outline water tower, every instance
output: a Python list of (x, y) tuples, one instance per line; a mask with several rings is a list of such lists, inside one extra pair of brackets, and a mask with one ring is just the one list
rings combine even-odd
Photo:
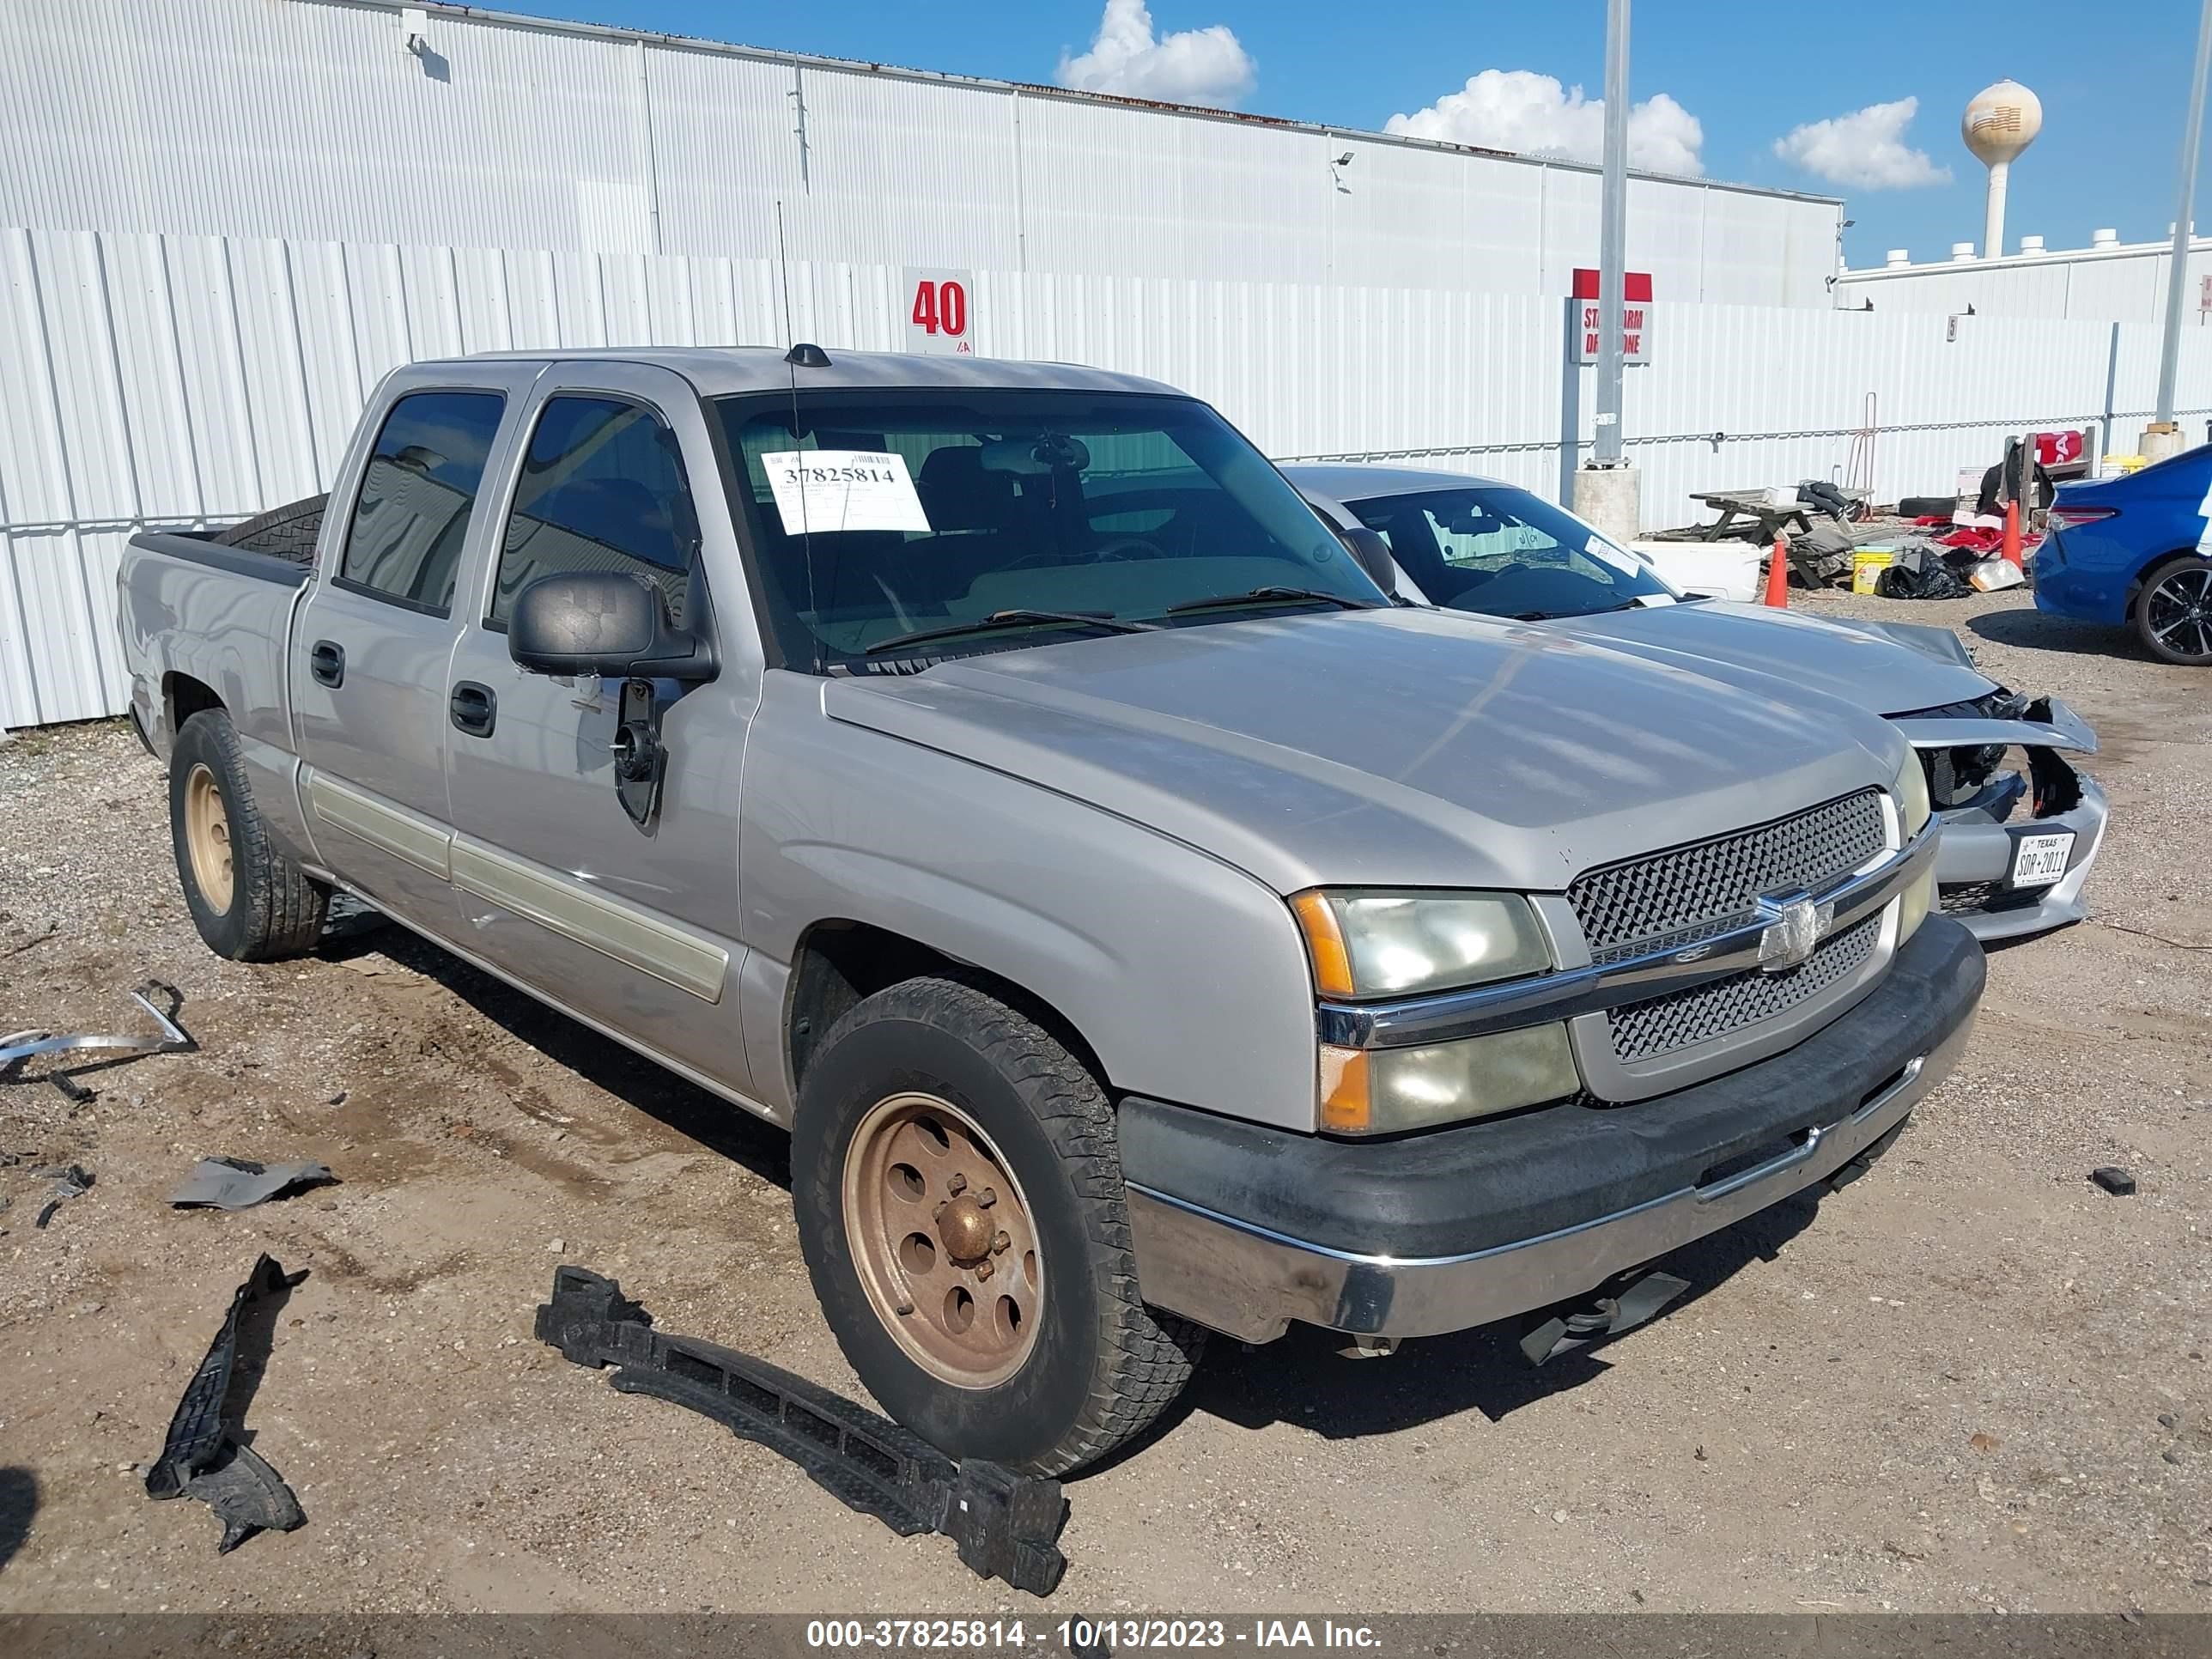
[(2008, 78), (1990, 87), (1971, 99), (1962, 118), (1962, 136), (1966, 147), (1986, 167), (1988, 173), (1984, 258), (1996, 258), (2003, 254), (2003, 222), (2009, 166), (2035, 139), (2043, 123), (2040, 100), (2027, 88)]

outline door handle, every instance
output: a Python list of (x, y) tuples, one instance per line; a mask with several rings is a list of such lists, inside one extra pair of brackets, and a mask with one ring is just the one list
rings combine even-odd
[(483, 738), (492, 735), (496, 720), (496, 696), (490, 688), (479, 683), (463, 681), (453, 686), (449, 701), (450, 718), (454, 727), (467, 735)]
[(344, 675), (344, 651), (343, 647), (328, 639), (314, 641), (310, 653), (310, 667), (313, 678), (318, 683), (335, 689), (342, 684)]

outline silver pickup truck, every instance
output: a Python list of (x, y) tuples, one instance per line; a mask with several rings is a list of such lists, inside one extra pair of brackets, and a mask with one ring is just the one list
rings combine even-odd
[(119, 611), (138, 729), (169, 767), (177, 866), (196, 923), (213, 950), (248, 961), (309, 951), (338, 889), (793, 1134), (793, 1205), (815, 1290), (854, 1370), (890, 1413), (950, 1452), (1054, 1473), (1091, 1461), (1146, 1427), (1182, 1388), (1208, 1329), (1262, 1343), (1298, 1321), (1340, 1333), (1356, 1351), (1522, 1314), (1533, 1352), (1630, 1322), (1654, 1304), (1652, 1261), (1795, 1193), (1863, 1171), (1966, 1043), (1984, 981), (1978, 946), (1931, 908), (1936, 838), (1922, 768), (1889, 723), (1739, 672), (1726, 681), (1547, 629), (1391, 604), (1372, 536), (1335, 533), (1218, 414), (1156, 383), (1080, 368), (846, 354), (797, 349), (479, 357), (407, 367), (379, 388), (326, 497), (216, 536), (142, 534), (120, 568)]

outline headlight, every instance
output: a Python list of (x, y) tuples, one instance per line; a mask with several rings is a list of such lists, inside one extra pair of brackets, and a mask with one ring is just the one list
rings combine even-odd
[(1580, 1086), (1565, 1024), (1553, 1023), (1422, 1048), (1354, 1049), (1324, 1045), (1320, 1051), (1321, 1127), (1334, 1133), (1391, 1133), (1498, 1113), (1571, 1095)]
[(1395, 892), (1356, 890), (1312, 890), (1291, 900), (1308, 946), (1317, 987), (1323, 995), (1360, 998), (1411, 994), (1503, 980), (1548, 970), (1553, 963), (1528, 902), (1518, 895)]
[(1893, 787), (1900, 818), (1901, 842), (1909, 843), (1928, 823), (1932, 812), (1926, 775), (1917, 750), (1910, 750), (1895, 779)]

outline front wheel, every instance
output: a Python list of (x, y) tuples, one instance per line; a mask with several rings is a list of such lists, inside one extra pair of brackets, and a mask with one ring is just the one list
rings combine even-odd
[(2212, 666), (2212, 559), (2191, 555), (2171, 561), (2154, 570), (2146, 579), (2136, 601), (2133, 622), (2138, 638), (2153, 654), (2166, 662), (2189, 666)]
[(1182, 1390), (1205, 1340), (1200, 1328), (1147, 1309), (1139, 1298), (1110, 1103), (1089, 1070), (1040, 1025), (980, 988), (931, 977), (900, 984), (863, 1000), (833, 1025), (806, 1072), (793, 1129), (793, 1194), (800, 1239), (816, 1293), (846, 1356), (864, 1384), (892, 1417), (953, 1456), (983, 1456), (1026, 1473), (1058, 1475), (1097, 1458), (1146, 1428)]

